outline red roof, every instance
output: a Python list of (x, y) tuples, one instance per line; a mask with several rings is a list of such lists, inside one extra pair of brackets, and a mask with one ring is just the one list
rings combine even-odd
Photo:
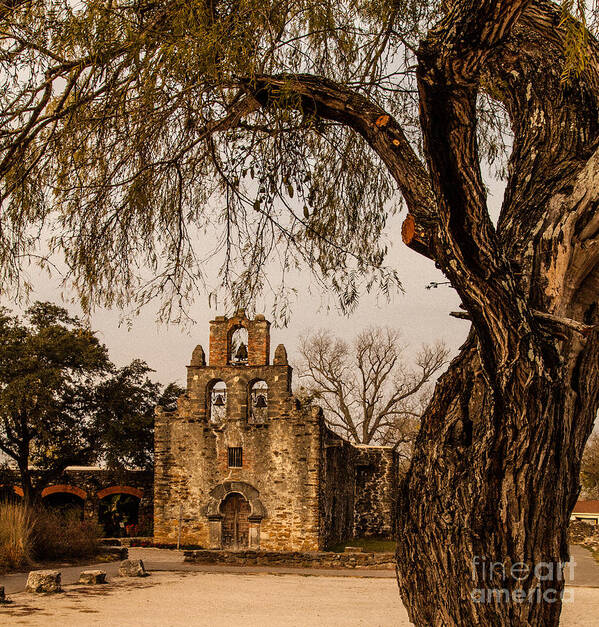
[(579, 500), (576, 504), (573, 511), (574, 514), (578, 513), (581, 514), (599, 514), (599, 500), (593, 500), (581, 501)]

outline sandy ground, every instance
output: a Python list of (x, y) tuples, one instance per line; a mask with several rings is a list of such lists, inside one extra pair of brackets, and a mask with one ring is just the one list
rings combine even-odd
[[(394, 579), (377, 579), (255, 574), (251, 575), (205, 573), (176, 573), (158, 572), (145, 579), (114, 579), (107, 585), (94, 587), (68, 586), (63, 594), (44, 596), (21, 593), (10, 595), (14, 602), (8, 606), (0, 606), (0, 624), (58, 626), (62, 627), (96, 625), (125, 627), (130, 626), (261, 626), (343, 626), (366, 625), (370, 627), (410, 625), (398, 596)], [(599, 626), (599, 588), (567, 588), (568, 594), (574, 598), (564, 605), (562, 625), (568, 627), (581, 626), (588, 627)]]

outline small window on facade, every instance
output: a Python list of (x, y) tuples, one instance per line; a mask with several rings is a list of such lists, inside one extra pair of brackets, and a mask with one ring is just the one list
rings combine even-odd
[(234, 467), (241, 468), (243, 464), (242, 453), (242, 447), (228, 447), (228, 467)]

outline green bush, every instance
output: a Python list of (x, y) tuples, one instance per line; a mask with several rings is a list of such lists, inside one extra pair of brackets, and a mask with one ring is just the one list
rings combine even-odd
[(35, 513), (33, 540), (33, 554), (37, 560), (48, 560), (70, 558), (90, 557), (98, 553), (101, 529), (94, 521), (82, 520), (78, 511), (68, 511), (60, 512), (39, 508)]
[(19, 504), (8, 502), (0, 502), (0, 571), (20, 569), (30, 565), (32, 560), (32, 540), (34, 524), (32, 512)]

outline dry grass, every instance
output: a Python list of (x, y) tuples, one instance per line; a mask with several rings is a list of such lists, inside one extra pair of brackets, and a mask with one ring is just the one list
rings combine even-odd
[(67, 559), (76, 559), (94, 556), (99, 550), (100, 528), (96, 523), (84, 520), (74, 512), (57, 512), (41, 507), (34, 509), (25, 507), (19, 503), (0, 502), (0, 572), (22, 569), (31, 566), (34, 561), (47, 561)]
[(32, 539), (34, 527), (32, 511), (16, 503), (0, 503), (0, 570), (13, 570), (28, 566), (32, 560)]

